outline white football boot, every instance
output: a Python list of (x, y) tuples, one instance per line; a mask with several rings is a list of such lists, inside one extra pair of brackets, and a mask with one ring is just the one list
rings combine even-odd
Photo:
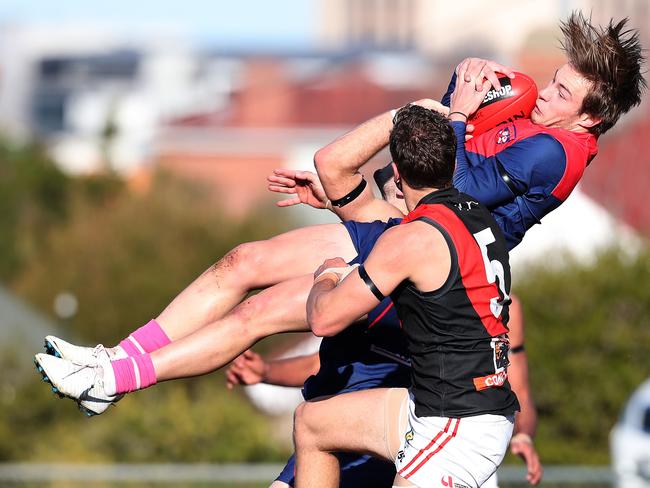
[(106, 351), (102, 351), (95, 356), (95, 362), (91, 365), (78, 363), (51, 355), (40, 353), (36, 355), (34, 360), (37, 368), (44, 380), (52, 385), (52, 391), (61, 397), (69, 397), (77, 402), (81, 411), (90, 416), (101, 414), (111, 405), (120, 400), (123, 395), (109, 395), (105, 392), (104, 371), (108, 374), (112, 374), (110, 360)]
[(93, 365), (97, 363), (99, 355), (105, 352), (111, 360), (127, 358), (127, 354), (120, 348), (116, 348), (112, 350), (106, 348), (100, 344), (94, 347), (78, 346), (51, 335), (45, 337), (44, 347), (47, 354), (72, 361), (78, 364), (87, 365)]

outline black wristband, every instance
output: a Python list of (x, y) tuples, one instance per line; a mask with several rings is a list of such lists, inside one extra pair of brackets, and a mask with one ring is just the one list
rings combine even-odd
[(363, 264), (358, 267), (358, 271), (360, 276), (373, 294), (381, 302), (385, 297), (377, 287), (367, 273)]
[(523, 352), (525, 351), (525, 347), (523, 343), (519, 345), (511, 348), (510, 349), (510, 354), (514, 354)]
[(358, 186), (356, 187), (350, 192), (346, 195), (336, 200), (331, 200), (331, 205), (335, 207), (342, 207), (348, 204), (357, 198), (363, 191), (366, 187), (367, 183), (364, 177), (362, 175), (362, 179)]
[(448, 118), (450, 118), (452, 114), (458, 114), (464, 117), (466, 122), (468, 120), (468, 116), (464, 113), (459, 111), (453, 111), (448, 114)]

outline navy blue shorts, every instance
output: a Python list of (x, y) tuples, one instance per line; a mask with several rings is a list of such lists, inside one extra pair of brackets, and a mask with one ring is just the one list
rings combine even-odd
[(380, 221), (368, 222), (357, 222), (353, 221), (343, 222), (350, 235), (352, 241), (358, 254), (357, 258), (351, 262), (353, 264), (357, 262), (364, 262), (367, 258), (377, 240), (383, 232), (392, 227), (401, 223), (402, 218), (392, 218), (387, 222)]
[[(340, 487), (345, 488), (392, 488), (395, 476), (395, 467), (393, 463), (366, 455), (362, 456), (351, 454), (344, 453), (337, 454), (341, 467), (341, 472)], [(295, 455), (291, 455), (282, 473), (275, 479), (294, 487), (295, 475)]]

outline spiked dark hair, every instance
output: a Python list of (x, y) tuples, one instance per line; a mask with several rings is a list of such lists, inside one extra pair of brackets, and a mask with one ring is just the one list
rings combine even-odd
[(619, 117), (641, 102), (641, 97), (646, 85), (641, 69), (645, 60), (639, 38), (638, 30), (626, 28), (627, 18), (614, 23), (611, 19), (607, 27), (596, 27), (579, 12), (575, 12), (560, 26), (564, 37), (562, 47), (566, 53), (571, 66), (591, 83), (591, 88), (583, 101), (580, 112), (602, 119), (600, 123), (590, 128), (590, 132), (598, 135), (607, 131), (618, 121)]

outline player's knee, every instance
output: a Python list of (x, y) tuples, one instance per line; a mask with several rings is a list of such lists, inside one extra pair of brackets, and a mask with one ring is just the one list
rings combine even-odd
[(229, 315), (230, 319), (236, 321), (238, 334), (251, 340), (260, 340), (272, 334), (279, 332), (275, 327), (276, 321), (268, 319), (269, 309), (272, 305), (272, 300), (263, 293), (248, 298), (234, 308)]
[(294, 413), (294, 441), (297, 448), (305, 449), (306, 448), (312, 447), (316, 438), (314, 429), (310, 421), (311, 406), (309, 402), (302, 402), (296, 409)]
[(212, 266), (211, 270), (214, 276), (222, 283), (230, 279), (241, 285), (245, 285), (252, 280), (252, 279), (259, 270), (258, 262), (262, 254), (260, 251), (261, 242), (249, 242), (238, 245), (226, 254), (225, 256)]
[(259, 314), (261, 310), (254, 299), (254, 297), (250, 297), (233, 309), (230, 317), (236, 321), (239, 334), (244, 337), (248, 337), (252, 339), (256, 339), (256, 331), (260, 321)]

